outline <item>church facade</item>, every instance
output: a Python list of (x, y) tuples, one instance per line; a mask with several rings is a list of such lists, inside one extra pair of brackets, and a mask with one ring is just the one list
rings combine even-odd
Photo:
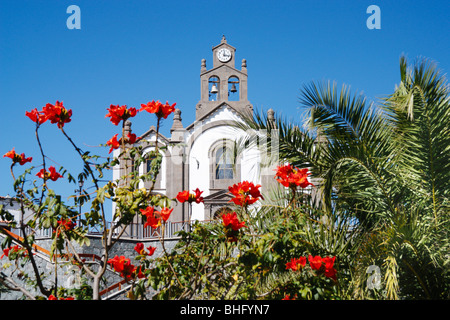
[[(249, 133), (235, 126), (236, 122), (242, 122), (244, 117), (253, 116), (253, 107), (248, 98), (248, 82), (247, 63), (245, 59), (241, 60), (240, 69), (236, 68), (235, 54), (236, 49), (223, 37), (220, 43), (212, 48), (212, 66), (209, 70), (206, 65), (206, 60), (202, 58), (200, 73), (200, 99), (195, 108), (195, 122), (185, 126), (182, 122), (180, 109), (175, 110), (169, 138), (159, 133), (158, 144), (167, 148), (161, 148), (162, 162), (160, 172), (153, 191), (175, 199), (178, 192), (185, 190), (192, 191), (196, 189), (203, 190), (204, 204), (173, 203), (174, 210), (169, 218), (173, 222), (216, 219), (230, 204), (230, 195), (227, 187), (245, 180), (262, 185), (261, 189), (263, 193), (268, 190), (274, 175), (272, 170), (262, 169), (260, 165), (262, 158), (259, 148), (253, 145), (246, 148), (237, 147), (238, 142)], [(142, 145), (144, 154), (154, 150), (157, 132), (155, 127), (151, 127), (135, 144)], [(140, 165), (139, 171), (142, 175), (148, 170), (147, 165)], [(125, 172), (117, 170), (114, 179)], [(142, 183), (141, 187), (150, 188), (150, 183), (146, 184)], [(126, 130), (131, 130), (129, 121), (126, 125)], [(273, 115), (273, 111), (269, 110), (269, 117)]]

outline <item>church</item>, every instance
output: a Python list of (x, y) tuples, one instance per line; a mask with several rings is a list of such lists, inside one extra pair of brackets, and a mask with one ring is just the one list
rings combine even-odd
[[(240, 64), (240, 69), (236, 68), (235, 54), (236, 49), (228, 43), (224, 35), (220, 43), (212, 48), (212, 67), (208, 70), (205, 58), (201, 60), (200, 79), (200, 99), (195, 108), (195, 121), (187, 125), (182, 124), (181, 110), (175, 109), (169, 138), (157, 132), (153, 125), (135, 144), (142, 146), (144, 154), (154, 150), (156, 135), (159, 134), (158, 145), (166, 147), (160, 149), (162, 160), (161, 168), (154, 187), (154, 192), (166, 195), (170, 198), (175, 198), (179, 191), (187, 190), (191, 192), (197, 188), (203, 192), (204, 202), (199, 204), (178, 203), (174, 202), (172, 206), (174, 208), (169, 221), (176, 222), (195, 220), (211, 220), (219, 217), (224, 210), (228, 210), (231, 197), (227, 187), (245, 180), (261, 185), (262, 194), (268, 191), (274, 176), (273, 167), (269, 170), (261, 168), (262, 154), (257, 146), (251, 145), (247, 148), (236, 148), (237, 144), (248, 132), (236, 127), (236, 122), (242, 122), (244, 118), (253, 116), (253, 107), (248, 98), (248, 80), (247, 63), (244, 58)], [(124, 174), (123, 169), (114, 171), (114, 180)], [(147, 165), (140, 165), (139, 174), (146, 173)], [(149, 189), (151, 183), (141, 183), (141, 187)], [(273, 110), (268, 110), (268, 119), (273, 119)], [(131, 130), (131, 122), (126, 122), (126, 130)]]

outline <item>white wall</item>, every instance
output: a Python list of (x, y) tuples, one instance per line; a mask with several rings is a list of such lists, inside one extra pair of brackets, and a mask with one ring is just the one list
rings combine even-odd
[[(199, 126), (190, 133), (197, 136), (191, 147), (188, 159), (189, 163), (189, 191), (199, 188), (203, 192), (202, 196), (208, 196), (210, 185), (210, 166), (209, 151), (212, 145), (218, 141), (225, 138), (234, 141), (243, 136), (245, 132), (230, 126), (221, 125), (210, 128), (206, 130)], [(261, 183), (259, 172), (259, 158), (257, 150), (255, 148), (246, 150), (242, 153), (241, 172), (240, 181), (247, 180), (256, 183)], [(209, 123), (220, 120), (240, 120), (232, 110), (222, 108), (216, 113), (215, 113), (204, 122)], [(192, 219), (197, 220), (201, 220), (205, 219), (204, 212), (204, 204), (194, 204), (192, 207)]]

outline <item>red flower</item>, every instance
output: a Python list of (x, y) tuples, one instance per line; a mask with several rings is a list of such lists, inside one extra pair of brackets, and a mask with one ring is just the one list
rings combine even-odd
[(324, 271), (325, 276), (326, 276), (335, 280), (337, 279), (336, 275), (337, 273), (336, 269), (332, 268), (330, 269), (325, 269), (325, 273)]
[(45, 123), (43, 122), (47, 121), (47, 117), (43, 114), (42, 110), (40, 113), (36, 108), (30, 111), (31, 112), (26, 111), (25, 115), (31, 119), (32, 121), (37, 123), (40, 124)]
[(111, 139), (106, 142), (106, 145), (110, 146), (110, 148), (109, 153), (110, 153), (114, 150), (119, 148), (120, 146), (120, 144), (118, 140), (117, 139), (118, 134), (115, 134)]
[(52, 123), (57, 123), (58, 127), (60, 128), (64, 127), (64, 124), (71, 122), (72, 111), (71, 109), (67, 110), (63, 105), (63, 102), (56, 101), (55, 105), (48, 103), (43, 107), (42, 111), (38, 111), (37, 108), (30, 111), (31, 112), (26, 111), (25, 115), (31, 119), (34, 122), (41, 124), (48, 120)]
[(299, 186), (302, 188), (306, 188), (307, 186), (312, 185), (307, 179), (309, 174), (311, 173), (307, 173), (308, 169), (307, 168), (303, 169), (299, 169), (295, 167), (293, 167), (289, 164), (283, 166), (278, 166), (276, 175), (275, 176), (277, 181), (281, 183), (284, 187), (295, 188)]
[(322, 258), (319, 256), (315, 256), (309, 255), (308, 258), (308, 260), (312, 269), (315, 270), (320, 270), (320, 269), (322, 265)]
[(162, 104), (161, 102), (157, 101), (155, 103), (154, 99), (153, 101), (149, 102), (146, 104), (141, 104), (141, 108), (140, 111), (144, 110), (150, 113), (154, 113), (158, 118), (162, 118), (166, 119), (171, 113), (175, 111), (175, 107), (176, 103), (170, 105), (167, 101), (166, 104)]
[(4, 250), (3, 248), (3, 253), (1, 257), (0, 258), (1, 259), (6, 256), (7, 257), (8, 257), (10, 249), (11, 248), (5, 248)]
[(230, 200), (237, 205), (243, 206), (252, 204), (259, 200), (259, 198), (264, 199), (259, 190), (260, 185), (255, 186), (252, 182), (244, 181), (229, 187), (229, 190), (235, 197)]
[(7, 257), (8, 257), (10, 252), (18, 252), (20, 249), (21, 248), (17, 245), (13, 246), (12, 246), (8, 248), (3, 249), (3, 253), (1, 257), (0, 258), (1, 259), (6, 256)]
[(52, 179), (50, 180), (55, 181), (59, 178), (62, 178), (62, 175), (59, 174), (53, 166), (51, 166), (50, 168), (49, 166), (49, 171), (44, 171), (46, 170), (42, 169), (35, 175), (45, 180)]
[(156, 249), (156, 247), (149, 246), (147, 249), (149, 252), (148, 251), (148, 256), (152, 256), (154, 253)]
[(141, 213), (146, 217), (146, 223), (144, 224), (144, 228), (145, 227), (151, 226), (150, 227), (155, 229), (159, 227), (161, 218), (155, 216), (155, 212), (154, 208), (149, 206), (145, 209), (140, 209)]
[(3, 157), (7, 157), (12, 159), (13, 163), (13, 165), (16, 163), (20, 163), (18, 164), (23, 165), (27, 162), (31, 162), (32, 161), (32, 157), (26, 158), (24, 153), (20, 154), (20, 155), (15, 152), (14, 147), (12, 150), (6, 153)]
[(302, 268), (306, 265), (306, 259), (305, 257), (301, 257), (299, 258), (292, 258), (290, 262), (286, 263), (286, 270), (292, 269), (290, 270), (296, 271)]
[(141, 278), (146, 278), (145, 274), (142, 272), (142, 266), (139, 266), (138, 268), (138, 272), (136, 276), (138, 277), (136, 278), (143, 279)]
[(222, 217), (222, 221), (227, 239), (230, 242), (235, 242), (239, 239), (237, 237), (241, 228), (246, 227), (244, 221), (241, 222), (238, 220), (236, 212), (231, 212), (233, 213), (223, 214)]
[(200, 191), (197, 187), (195, 191), (194, 189), (195, 194), (192, 196), (191, 194), (191, 198), (193, 198), (193, 201), (197, 202), (195, 203), (199, 203), (203, 202), (203, 197), (201, 197), (201, 195), (203, 192), (204, 191)]
[(336, 257), (324, 257), (322, 260), (324, 264), (326, 269), (330, 269), (333, 268), (335, 260)]
[[(118, 133), (117, 135), (116, 133), (111, 139), (106, 142), (106, 145), (110, 146), (110, 148), (109, 153), (110, 153), (114, 150), (119, 148), (122, 142), (123, 137), (119, 140), (117, 140)], [(137, 137), (136, 134), (132, 133), (128, 133), (127, 138), (124, 142), (128, 144), (133, 144), (141, 137)]]
[[(46, 119), (50, 120), (52, 124), (57, 122), (58, 128), (60, 128), (64, 127), (64, 124), (67, 123), (71, 122), (72, 110), (68, 110), (63, 106), (63, 102), (56, 101), (55, 105), (48, 103), (43, 108), (42, 113), (44, 114), (45, 118)], [(39, 123), (40, 121), (42, 120), (38, 119)]]
[(162, 208), (162, 210), (158, 212), (156, 212), (162, 219), (163, 220), (166, 222), (169, 218), (171, 214), (174, 209), (172, 208), (173, 209), (166, 208)]
[(222, 215), (223, 225), (226, 228), (230, 228), (235, 231), (237, 231), (243, 227), (247, 227), (245, 225), (245, 221), (240, 222), (237, 217), (236, 211), (231, 213), (225, 214)]
[(74, 297), (68, 297), (66, 298), (62, 297), (58, 299), (58, 298), (51, 294), (48, 298), (47, 300), (74, 300)]
[(116, 255), (113, 259), (109, 259), (108, 262), (110, 264), (114, 267), (115, 271), (120, 272), (122, 272), (125, 268), (125, 264), (130, 260), (124, 257), (125, 256), (120, 256), (120, 257)]
[(199, 203), (203, 202), (203, 197), (201, 197), (201, 195), (203, 192), (204, 191), (200, 191), (197, 187), (197, 189), (193, 191), (196, 192), (193, 194), (191, 193), (187, 190), (179, 192), (176, 197), (178, 201), (182, 203), (186, 202), (186, 201), (190, 203), (194, 202)]
[(147, 216), (146, 224), (145, 222), (144, 227), (148, 227), (149, 226), (154, 229), (158, 228), (159, 227), (161, 223), (161, 219), (154, 216), (149, 216), (148, 218)]
[(133, 274), (136, 269), (136, 267), (132, 264), (131, 263), (130, 259), (123, 257), (125, 256), (120, 256), (120, 257), (116, 255), (113, 259), (108, 259), (108, 264), (111, 264), (115, 271), (121, 273), (121, 276), (128, 280), (132, 277)]
[(144, 244), (142, 243), (137, 243), (134, 249), (137, 253), (141, 255), (145, 253), (144, 246)]
[(64, 229), (68, 231), (74, 229), (74, 228), (76, 225), (77, 224), (70, 219), (62, 219), (58, 221), (58, 224), (63, 226)]
[(149, 206), (145, 209), (140, 209), (141, 213), (147, 217), (151, 215), (154, 215), (154, 208)]
[(188, 190), (184, 190), (186, 191), (182, 191), (178, 193), (176, 197), (179, 202), (183, 203), (190, 200), (189, 199), (190, 194)]
[(281, 300), (296, 300), (297, 296), (298, 295), (294, 295), (294, 297), (290, 297), (292, 296), (286, 294), (284, 298)]
[(1, 259), (6, 256), (7, 258), (12, 252), (12, 254), (16, 253), (20, 253), (20, 256), (25, 257), (29, 254), (28, 253), (25, 249), (20, 247), (19, 245), (15, 245), (8, 248), (3, 249), (3, 253), (1, 257), (0, 258)]
[(136, 134), (132, 133), (128, 133), (127, 138), (129, 139), (125, 139), (125, 143), (132, 144), (133, 144), (139, 139), (141, 138), (139, 137), (137, 137)]
[(335, 268), (334, 269), (335, 256), (333, 257), (324, 257), (322, 260), (324, 264), (325, 270), (324, 274), (328, 277), (333, 279), (336, 280), (336, 276), (337, 272)]
[(110, 112), (108, 112), (105, 117), (110, 117), (110, 121), (115, 125), (117, 126), (122, 120), (124, 121), (131, 117), (132, 117), (136, 116), (137, 112), (138, 111), (134, 108), (129, 108), (128, 109), (126, 105), (121, 106), (117, 105), (113, 105), (111, 104), (109, 108), (106, 109)]
[(144, 244), (142, 243), (137, 243), (134, 249), (139, 255), (145, 255), (152, 256), (154, 253), (156, 249), (156, 247), (149, 246), (147, 249), (149, 252), (146, 252), (144, 248)]

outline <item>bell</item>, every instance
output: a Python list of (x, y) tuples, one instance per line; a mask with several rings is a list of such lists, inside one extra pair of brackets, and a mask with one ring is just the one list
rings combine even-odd
[(237, 92), (236, 86), (233, 82), (230, 92), (234, 93)]
[(214, 94), (218, 93), (218, 90), (216, 86), (217, 85), (213, 85), (211, 89), (210, 93)]

